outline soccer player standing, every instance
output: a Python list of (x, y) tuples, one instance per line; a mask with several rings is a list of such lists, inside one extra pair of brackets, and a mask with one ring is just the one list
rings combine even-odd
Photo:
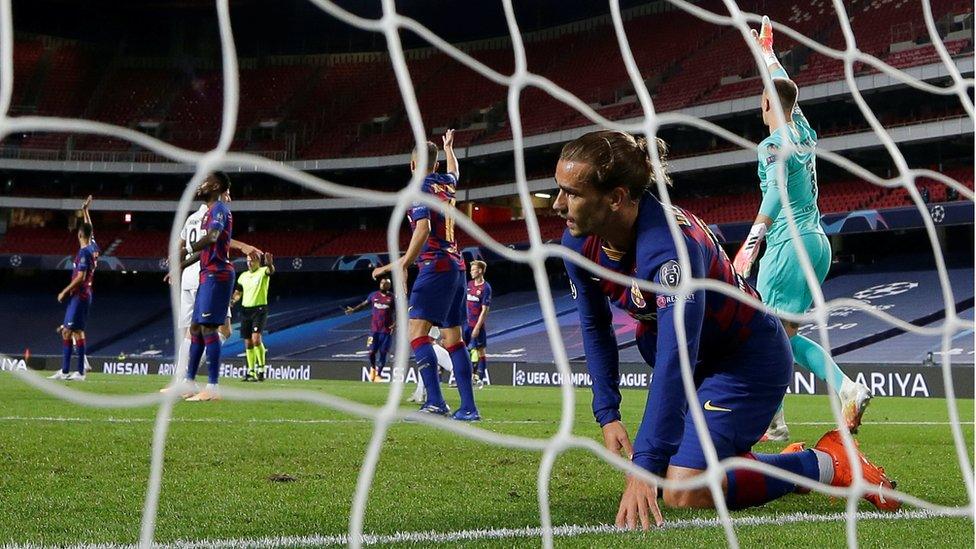
[(234, 283), (234, 270), (229, 258), (230, 245), (233, 226), (233, 219), (227, 203), (230, 197), (230, 181), (226, 174), (218, 172), (208, 176), (200, 186), (197, 195), (204, 197), (208, 210), (202, 220), (202, 235), (191, 247), (193, 253), (184, 263), (200, 260), (200, 282), (195, 301), (190, 329), (191, 341), (187, 374), (187, 381), (193, 384), (202, 356), (206, 353), (208, 364), (208, 384), (204, 390), (186, 400), (191, 401), (208, 401), (220, 399), (217, 387), (219, 375), (221, 347), (217, 329), (224, 323), (229, 306)]
[[(751, 453), (783, 398), (792, 372), (792, 355), (786, 335), (778, 318), (718, 292), (698, 290), (683, 298), (668, 292), (656, 294), (639, 289), (637, 280), (652, 281), (668, 289), (676, 289), (685, 278), (707, 278), (728, 284), (756, 298), (757, 294), (736, 271), (705, 223), (685, 210), (665, 207), (646, 189), (654, 180), (646, 142), (619, 131), (596, 131), (572, 141), (563, 148), (554, 175), (560, 190), (553, 207), (567, 222), (562, 244), (604, 267), (632, 279), (630, 287), (602, 279), (572, 262), (565, 262), (579, 314), (587, 367), (592, 379), (593, 413), (602, 427), (606, 448), (616, 453), (624, 450), (636, 465), (669, 480), (683, 480), (702, 474), (708, 465), (688, 406), (700, 406), (719, 460), (740, 455), (819, 481), (841, 487), (851, 484), (851, 468), (837, 430), (826, 433), (813, 449), (784, 454), (757, 454)], [(654, 370), (642, 420), (632, 446), (621, 420), (617, 342), (610, 309), (611, 302), (637, 320), (636, 347)], [(730, 470), (722, 481), (726, 504), (733, 509), (759, 505), (797, 490), (796, 484), (751, 471)], [(615, 519), (618, 526), (649, 528), (651, 514), (658, 525), (664, 522), (657, 503), (657, 485), (630, 476)], [(664, 502), (672, 507), (705, 508), (715, 506), (708, 487), (664, 491)], [(676, 325), (682, 322), (698, 398), (688, 402), (683, 385)], [(870, 486), (893, 486), (881, 470), (860, 455), (862, 471)], [(881, 509), (897, 509), (900, 503), (871, 492), (864, 497)], [(686, 248), (691, 270), (685, 273), (678, 261), (677, 246)], [(681, 231), (677, 241), (672, 239), (668, 218), (672, 217)], [(676, 316), (677, 299), (684, 299), (684, 315)]]
[[(74, 258), (71, 281), (59, 294), (57, 298), (60, 303), (68, 301), (65, 317), (60, 331), (63, 345), (62, 368), (49, 378), (85, 381), (86, 346), (85, 331), (88, 316), (93, 299), (93, 279), (100, 251), (93, 236), (93, 226), (89, 211), (92, 201), (92, 196), (88, 196), (84, 201), (82, 207), (83, 219), (76, 233), (79, 244), (79, 250)], [(77, 349), (77, 371), (69, 374), (73, 348), (73, 342)]]
[[(450, 354), (460, 399), (460, 407), (452, 416), (455, 420), (472, 421), (481, 419), (474, 401), (471, 373), (472, 366), (461, 335), (461, 327), (465, 320), (464, 306), (466, 285), (465, 264), (456, 244), (453, 218), (415, 202), (407, 215), (414, 233), (404, 256), (374, 270), (373, 277), (378, 278), (396, 268), (402, 273), (402, 279), (406, 281), (406, 270), (415, 260), (420, 270), (409, 297), (409, 318), (408, 331), (417, 364), (427, 389), (427, 399), (420, 412), (447, 415), (451, 414), (439, 387), (437, 362), (429, 332), (432, 325), (440, 328), (445, 348)], [(418, 168), (417, 155), (426, 154), (426, 167), (431, 171), (424, 178), (422, 191), (453, 207), (459, 174), (458, 162), (453, 149), (454, 130), (450, 129), (442, 138), (448, 171), (444, 174), (438, 173), (438, 146), (430, 141), (423, 150), (415, 150), (410, 163), (411, 172)]]
[(391, 335), (395, 324), (395, 296), (391, 290), (392, 284), (389, 278), (383, 277), (379, 283), (379, 290), (371, 293), (363, 302), (353, 307), (345, 307), (345, 313), (350, 314), (368, 307), (372, 307), (371, 326), (369, 345), (370, 381), (374, 382), (378, 381), (385, 367), (392, 339)]
[[(821, 225), (821, 216), (817, 202), (816, 146), (817, 134), (810, 126), (797, 103), (798, 88), (778, 62), (772, 48), (774, 35), (768, 17), (764, 17), (760, 33), (751, 31), (760, 48), (771, 75), (776, 95), (767, 90), (762, 93), (761, 108), (763, 121), (771, 134), (758, 145), (758, 174), (763, 197), (758, 214), (747, 238), (736, 255), (734, 262), (736, 270), (744, 276), (748, 277), (762, 241), (766, 239), (766, 250), (759, 264), (757, 288), (764, 302), (775, 311), (799, 314), (806, 313), (814, 299), (804, 275), (790, 231), (777, 180), (777, 170), (782, 169), (786, 179), (786, 190), (801, 244), (807, 253), (819, 283), (824, 281), (831, 264), (831, 247)], [(815, 342), (797, 333), (798, 324), (783, 320), (795, 361), (812, 372), (838, 394), (841, 400), (843, 415), (849, 429), (855, 433), (871, 397), (870, 389), (846, 376), (827, 351)], [(781, 406), (765, 434), (767, 440), (785, 441), (790, 437)], [(772, 104), (778, 98), (786, 120), (779, 119)], [(786, 140), (793, 149), (787, 156), (780, 158)]]
[[(185, 378), (188, 368), (191, 340), (190, 327), (192, 323), (194, 306), (200, 283), (200, 264), (197, 257), (193, 252), (193, 245), (205, 235), (202, 226), (204, 217), (209, 210), (207, 204), (201, 204), (198, 210), (186, 218), (180, 234), (179, 248), (183, 251), (183, 260), (181, 261), (179, 330), (185, 335), (177, 352), (176, 367), (176, 375), (181, 379)], [(229, 248), (237, 250), (248, 257), (262, 254), (260, 250), (248, 244), (232, 239)], [(231, 336), (231, 312), (228, 307), (225, 323), (217, 331), (221, 344)], [(183, 396), (189, 397), (199, 392), (195, 384), (179, 389), (183, 391)], [(168, 272), (164, 277), (164, 282), (171, 282)], [(161, 390), (162, 393), (172, 390), (168, 387)], [(227, 202), (231, 199), (227, 194), (223, 200)]]
[(239, 275), (236, 288), (232, 299), (234, 303), (241, 301), (242, 307), (242, 319), (240, 327), (240, 337), (245, 343), (246, 350), (247, 372), (243, 381), (265, 381), (266, 349), (263, 343), (262, 334), (268, 319), (268, 295), (270, 279), (275, 272), (273, 258), (269, 252), (259, 256), (248, 257), (248, 270)]
[(486, 355), (487, 331), (485, 322), (491, 305), (492, 291), (491, 285), (485, 280), (486, 262), (479, 260), (471, 261), (470, 273), (472, 280), (468, 282), (466, 298), (467, 308), (467, 323), (464, 330), (464, 339), (472, 356), (472, 362), (477, 364), (477, 371), (476, 376), (479, 388), (483, 386), (486, 376)]

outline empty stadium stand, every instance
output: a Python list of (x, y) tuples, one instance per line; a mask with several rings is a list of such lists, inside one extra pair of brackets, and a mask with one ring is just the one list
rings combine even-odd
[[(270, 154), (277, 158), (327, 158), (397, 154), (412, 148), (412, 139), (392, 67), (384, 53), (340, 56), (323, 64), (319, 57), (242, 60), (240, 111), (234, 149)], [(216, 145), (222, 106), (222, 77), (219, 68), (187, 71), (149, 60), (130, 59), (127, 63), (101, 63), (86, 44), (27, 36), (16, 39), (13, 112), (91, 118), (147, 131), (183, 147), (202, 151)], [(761, 88), (756, 69), (738, 30), (711, 25), (679, 10), (630, 18), (625, 24), (635, 58), (654, 95), (658, 112), (758, 94)], [(438, 51), (420, 50), (408, 54), (408, 64), (425, 125), (431, 129), (457, 127), (459, 147), (511, 139), (511, 128), (506, 122), (506, 89)], [(574, 32), (552, 33), (526, 42), (529, 69), (557, 83), (614, 120), (640, 113), (612, 30), (605, 21)], [(900, 68), (937, 62), (918, 2), (906, 0), (863, 0), (850, 2), (850, 15), (860, 49)], [(842, 50), (843, 36), (829, 0), (745, 3), (742, 8), (763, 10), (807, 36)], [(588, 120), (539, 89), (526, 88), (521, 94), (520, 111), (526, 136), (587, 124)], [(843, 79), (843, 63), (798, 45), (781, 33), (780, 50), (789, 65), (795, 66), (793, 78), (801, 85)], [(932, 0), (933, 11), (951, 56), (972, 51), (972, 5), (954, 0)], [(63, 134), (31, 134), (11, 145), (21, 149), (126, 152), (133, 147), (117, 139)], [(472, 56), (503, 75), (514, 70), (512, 47), (500, 39), (468, 47)], [(856, 75), (875, 70), (857, 63)]]

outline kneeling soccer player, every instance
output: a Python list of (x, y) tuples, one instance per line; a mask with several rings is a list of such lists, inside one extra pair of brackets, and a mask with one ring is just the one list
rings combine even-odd
[[(755, 298), (758, 294), (735, 272), (727, 256), (703, 221), (679, 207), (666, 208), (647, 189), (654, 180), (646, 140), (621, 132), (597, 130), (572, 141), (563, 148), (555, 172), (560, 191), (553, 207), (568, 221), (562, 244), (604, 267), (632, 278), (631, 287), (599, 279), (582, 267), (566, 262), (579, 314), (588, 369), (593, 381), (593, 413), (602, 427), (605, 445), (613, 452), (626, 451), (636, 465), (669, 480), (687, 479), (703, 473), (707, 465), (683, 387), (675, 325), (683, 320), (698, 395), (690, 404), (701, 407), (719, 459), (737, 456), (760, 461), (820, 482), (847, 487), (852, 481), (851, 467), (837, 431), (828, 432), (813, 449), (775, 455), (751, 453), (783, 399), (792, 369), (792, 352), (780, 320), (716, 291), (697, 290), (685, 298), (683, 319), (675, 314), (677, 296), (642, 291), (635, 281), (651, 281), (673, 290), (686, 278), (712, 279), (734, 286)], [(644, 414), (632, 447), (621, 419), (617, 344), (608, 300), (637, 319), (636, 344), (643, 357), (654, 369)], [(723, 481), (726, 503), (732, 509), (760, 505), (797, 490), (797, 484), (751, 471), (731, 470)], [(615, 521), (621, 526), (649, 528), (649, 514), (660, 525), (663, 521), (657, 502), (657, 486), (630, 476)], [(664, 502), (672, 507), (707, 508), (715, 506), (708, 486), (694, 489), (664, 490)], [(863, 476), (871, 486), (893, 487), (883, 471), (861, 456)], [(895, 510), (900, 503), (871, 492), (864, 497), (880, 509)], [(683, 272), (678, 262), (677, 245), (686, 247), (692, 272)], [(673, 241), (667, 218), (672, 216), (681, 231), (680, 243)], [(663, 142), (657, 142), (662, 156), (667, 151)]]

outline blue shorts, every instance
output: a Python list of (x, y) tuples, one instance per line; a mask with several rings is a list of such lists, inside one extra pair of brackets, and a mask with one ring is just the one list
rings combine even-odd
[(438, 272), (421, 270), (413, 286), (409, 299), (409, 318), (425, 320), (440, 328), (450, 328), (462, 326), (466, 321), (466, 276), (463, 270)]
[(84, 331), (86, 326), (89, 311), (91, 303), (91, 298), (87, 300), (81, 298), (76, 295), (71, 297), (68, 303), (63, 323), (64, 327), (73, 331)]
[(373, 332), (371, 335), (371, 341), (369, 349), (372, 352), (388, 353), (392, 340), (391, 334), (384, 332)]
[[(724, 358), (716, 364), (699, 364), (696, 369), (704, 367), (715, 372), (704, 377), (698, 385), (697, 402), (688, 405), (697, 405), (702, 412), (719, 460), (748, 453), (764, 434), (783, 399), (792, 374), (793, 356), (788, 339), (778, 320), (770, 317), (778, 329), (777, 337), (754, 337), (731, 357)], [(677, 452), (670, 460), (670, 465), (703, 470), (707, 465), (690, 410), (686, 414), (683, 436)]]
[(463, 339), (469, 349), (482, 349), (486, 347), (487, 339), (485, 327), (483, 325), (477, 338), (473, 342), (471, 336), (474, 327), (465, 325), (463, 332)]
[(208, 326), (216, 326), (223, 325), (228, 315), (228, 309), (234, 285), (233, 277), (226, 281), (217, 281), (213, 274), (207, 274), (200, 284), (195, 300), (193, 312), (193, 323)]

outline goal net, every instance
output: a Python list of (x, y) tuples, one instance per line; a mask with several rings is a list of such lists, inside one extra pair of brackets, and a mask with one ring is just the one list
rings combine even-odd
[[(542, 453), (538, 475), (539, 528), (487, 530), (482, 539), (538, 536), (545, 547), (553, 546), (555, 536), (614, 532), (612, 525), (581, 527), (554, 524), (550, 509), (550, 483), (556, 458), (569, 450), (587, 450), (622, 471), (656, 482), (660, 488), (708, 486), (717, 497), (716, 519), (684, 526), (722, 525), (729, 545), (737, 548), (736, 525), (750, 522), (733, 517), (723, 503), (721, 481), (730, 468), (750, 469), (789, 480), (807, 488), (848, 500), (843, 516), (798, 516), (778, 521), (846, 520), (848, 545), (856, 547), (858, 522), (857, 502), (866, 492), (879, 489), (865, 484), (857, 474), (851, 488), (830, 487), (755, 461), (736, 458), (719, 461), (708, 436), (702, 436), (709, 465), (707, 473), (680, 484), (656, 477), (605, 449), (591, 438), (573, 435), (576, 393), (545, 267), (546, 258), (559, 258), (575, 262), (600, 277), (630, 286), (631, 280), (599, 266), (562, 247), (544, 242), (536, 216), (525, 170), (525, 142), (519, 96), (534, 87), (578, 111), (598, 127), (656, 136), (660, 128), (682, 125), (709, 132), (746, 150), (755, 150), (756, 144), (707, 120), (674, 111), (659, 113), (633, 53), (642, 47), (628, 38), (619, 2), (610, 0), (609, 10), (617, 44), (642, 112), (638, 119), (623, 122), (607, 119), (580, 98), (528, 69), (522, 35), (511, 0), (502, 0), (515, 58), (513, 73), (500, 73), (445, 40), (415, 20), (397, 13), (394, 0), (382, 0), (382, 18), (365, 19), (327, 0), (311, 0), (326, 13), (354, 27), (383, 35), (415, 142), (422, 145), (428, 138), (399, 34), (409, 30), (466, 67), (507, 88), (508, 122), (511, 128), (518, 195), (524, 211), (531, 246), (518, 251), (496, 241), (466, 216), (454, 216), (458, 227), (505, 259), (530, 265), (556, 367), (561, 374), (559, 430), (549, 438), (519, 438), (436, 417), (422, 417), (401, 407), (404, 388), (402, 378), (391, 383), (385, 405), (375, 408), (325, 394), (291, 390), (265, 391), (225, 390), (226, 398), (247, 400), (270, 399), (309, 402), (372, 420), (372, 435), (360, 470), (346, 536), (290, 540), (295, 543), (346, 543), (351, 546), (398, 541), (451, 543), (477, 538), (459, 534), (395, 538), (371, 535), (363, 529), (368, 498), (390, 426), (406, 417), (437, 429), (486, 443)], [(412, 202), (449, 214), (448, 206), (421, 192), (425, 165), (416, 170), (410, 184), (399, 192), (382, 192), (336, 184), (266, 158), (230, 151), (238, 117), (239, 71), (228, 0), (216, 0), (223, 65), (223, 110), (219, 144), (204, 154), (181, 149), (134, 130), (86, 120), (31, 116), (9, 117), (13, 85), (13, 26), (11, 0), (0, 0), (0, 126), (3, 135), (35, 131), (87, 133), (122, 138), (174, 161), (196, 166), (174, 217), (169, 256), (172, 276), (177, 277), (179, 229), (190, 210), (195, 191), (206, 176), (216, 170), (263, 172), (326, 195), (393, 207), (388, 234), (390, 257), (399, 257), (399, 228)], [(773, 20), (777, 31), (816, 53), (842, 61), (851, 100), (856, 104), (899, 172), (892, 178), (882, 178), (835, 152), (819, 150), (819, 158), (879, 187), (903, 188), (921, 213), (944, 297), (945, 321), (937, 327), (916, 326), (856, 299), (826, 301), (802, 244), (795, 246), (816, 304), (804, 315), (783, 316), (790, 321), (815, 323), (824, 346), (829, 348), (828, 318), (832, 310), (849, 308), (867, 313), (907, 332), (941, 336), (945, 352), (953, 335), (974, 325), (958, 315), (934, 223), (914, 181), (921, 177), (938, 180), (972, 202), (974, 193), (956, 180), (930, 170), (912, 168), (863, 97), (855, 80), (855, 64), (864, 64), (925, 93), (957, 97), (971, 121), (973, 117), (972, 79), (963, 78), (940, 37), (929, 0), (923, 0), (924, 27), (950, 79), (944, 87), (926, 82), (860, 51), (851, 25), (848, 1), (821, 2), (823, 9), (836, 11), (844, 44), (842, 48), (829, 47), (791, 28), (790, 21)], [(176, 395), (97, 396), (46, 381), (35, 374), (20, 371), (22, 379), (45, 392), (73, 402), (96, 407), (158, 406), (152, 443), (151, 473), (145, 496), (139, 544), (153, 545), (168, 429)], [(902, 512), (909, 516), (973, 516), (973, 478), (970, 453), (960, 424), (948, 352), (940, 356), (952, 434), (969, 501), (964, 507), (944, 507), (914, 496), (910, 490), (881, 492), (919, 510)], [(767, 90), (772, 83), (749, 30), (758, 27), (762, 14), (743, 12), (733, 0), (722, 1), (723, 11), (711, 11), (694, 2), (669, 0), (674, 7), (716, 26), (732, 29), (747, 44)], [(760, 308), (764, 305), (732, 287), (710, 280), (686, 278), (675, 291), (641, 280), (638, 286), (649, 292), (668, 291), (684, 295), (703, 289), (720, 292)], [(398, 330), (395, 345), (396, 367), (405, 367), (410, 354), (406, 330)], [(793, 214), (789, 209), (782, 169), (777, 180), (794, 242), (799, 238)], [(680, 359), (687, 397), (694, 398), (694, 384), (686, 349)], [(394, 271), (394, 286), (399, 302), (407, 302), (401, 273)], [(703, 412), (693, 405), (690, 410), (700, 435), (706, 434)], [(683, 301), (677, 300), (679, 343), (688, 341), (682, 327)], [(679, 265), (690, 273), (687, 251), (678, 245)], [(837, 396), (831, 396), (831, 409), (839, 426), (842, 418)], [(655, 147), (649, 149), (656, 174), (664, 169)], [(669, 189), (661, 182), (657, 189), (663, 203), (670, 205)], [(396, 324), (407, 325), (407, 307), (398, 307)], [(853, 439), (842, 429), (849, 455), (853, 457)], [(171, 288), (172, 309), (178, 310), (178, 288)], [(677, 240), (680, 229), (669, 219), (671, 233)], [(174, 342), (183, 339), (174, 326)]]

